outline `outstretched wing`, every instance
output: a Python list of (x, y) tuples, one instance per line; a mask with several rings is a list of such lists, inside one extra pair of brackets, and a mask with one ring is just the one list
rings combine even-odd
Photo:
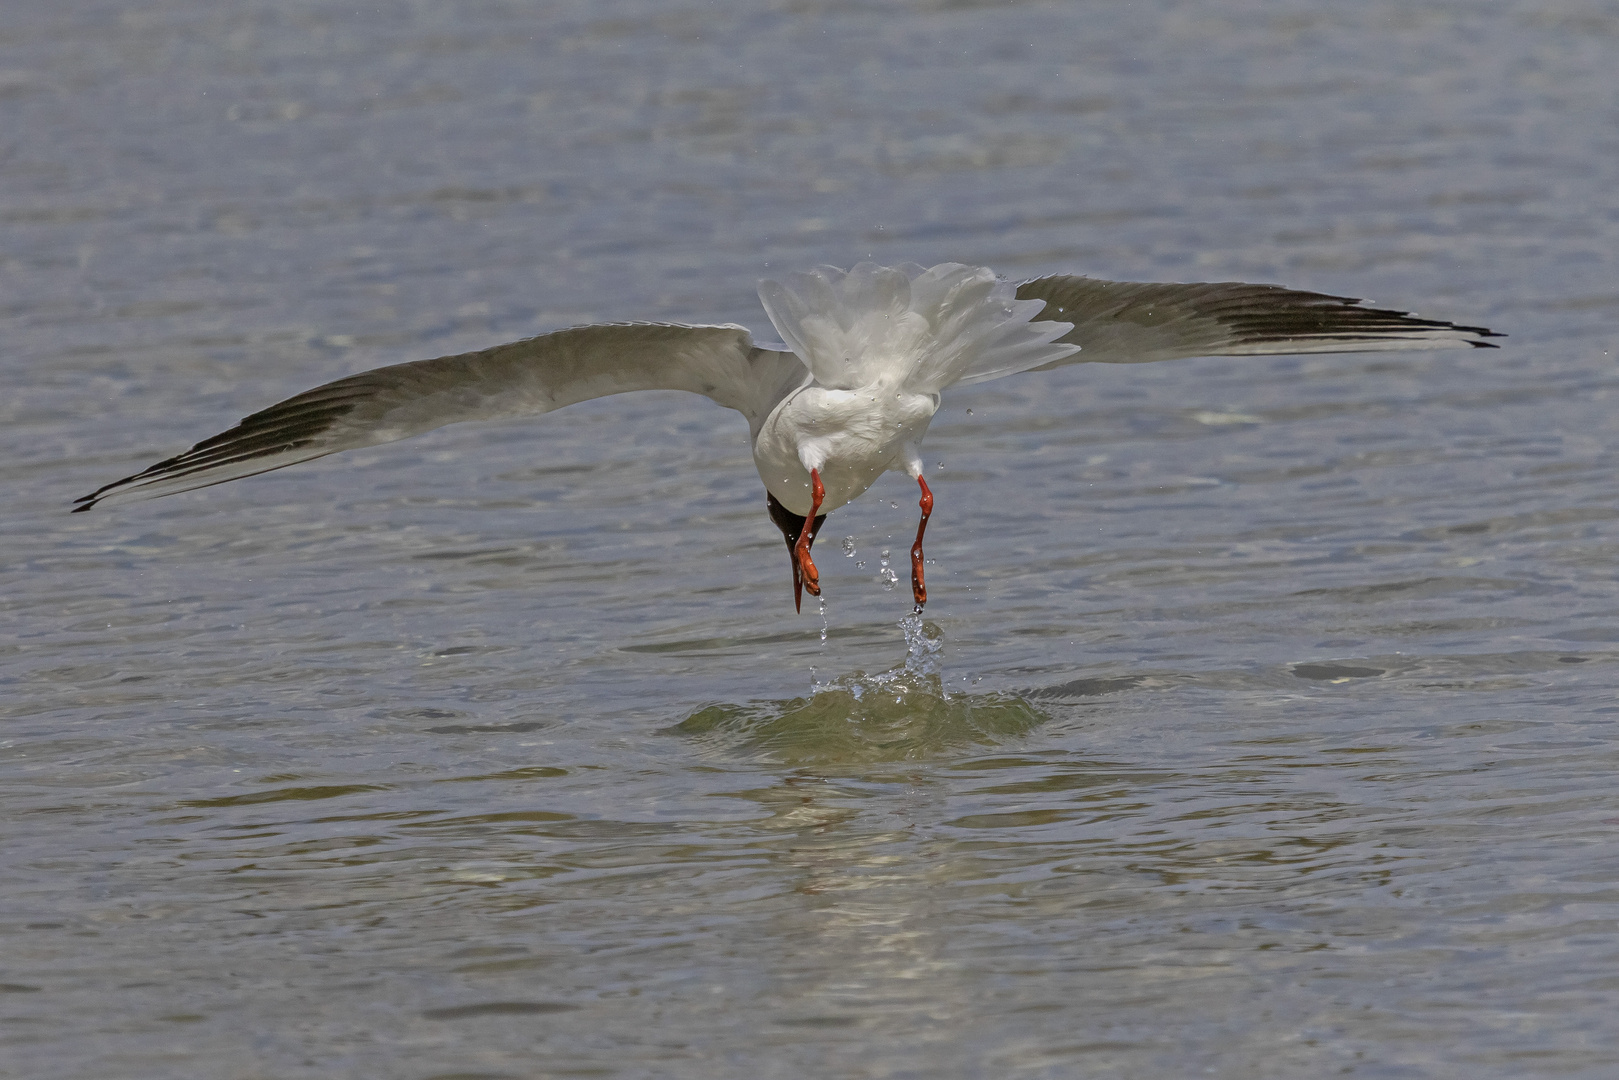
[(1358, 299), (1244, 283), (1163, 284), (1109, 281), (1077, 276), (1051, 276), (1023, 283), (1015, 290), (1019, 300), (1040, 299), (1047, 304), (1038, 319), (1071, 322), (1075, 328), (1058, 341), (1080, 346), (1081, 352), (1033, 371), (1085, 362), (1132, 363), (1215, 355), (1262, 355), (1428, 349), (1463, 346), (1494, 347), (1483, 338), (1502, 336), (1487, 329), (1413, 317), (1408, 313), (1364, 307)]
[(809, 376), (801, 361), (791, 353), (754, 347), (748, 329), (734, 325), (605, 324), (570, 328), (477, 352), (381, 367), (316, 387), (249, 416), (231, 428), (137, 474), (111, 483), (76, 501), (79, 513), (107, 500), (153, 498), (249, 476), (342, 451), (399, 440), (457, 422), (535, 415), (593, 398), (642, 389), (674, 389), (695, 392), (743, 413), (756, 430), (774, 403)]

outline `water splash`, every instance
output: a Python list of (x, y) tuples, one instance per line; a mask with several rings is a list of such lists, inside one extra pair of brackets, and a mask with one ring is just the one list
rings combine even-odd
[(907, 648), (907, 654), (903, 667), (905, 671), (919, 675), (936, 677), (940, 676), (940, 658), (942, 651), (942, 634), (936, 624), (924, 623), (921, 611), (913, 611), (900, 622)]
[(897, 583), (898, 579), (897, 575), (890, 565), (891, 550), (886, 548), (881, 550), (880, 561), (879, 581), (885, 590), (892, 590)]
[(992, 746), (1028, 733), (1048, 718), (1033, 704), (1015, 695), (947, 690), (940, 672), (943, 637), (940, 628), (914, 611), (899, 623), (907, 650), (900, 665), (872, 675), (858, 670), (822, 683), (811, 669), (811, 695), (790, 700), (710, 705), (665, 731), (699, 738), (721, 753), (762, 756), (787, 763), (853, 763), (910, 760), (974, 746)]
[(829, 623), (827, 615), (827, 609), (825, 597), (822, 595), (818, 597), (819, 609), (822, 625), (820, 633), (820, 640), (823, 645), (827, 642), (829, 634)]
[(827, 683), (812, 682), (812, 693), (842, 689), (847, 690), (858, 700), (862, 700), (867, 692), (874, 691), (880, 694), (892, 688), (900, 704), (912, 688), (919, 685), (935, 689), (940, 696), (950, 696), (943, 686), (940, 662), (944, 637), (937, 624), (924, 621), (921, 612), (913, 611), (899, 622), (906, 646), (906, 656), (899, 666), (874, 675), (856, 672)]

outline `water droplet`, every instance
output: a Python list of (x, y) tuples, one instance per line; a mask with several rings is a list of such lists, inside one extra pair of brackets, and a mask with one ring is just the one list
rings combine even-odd
[(891, 500), (889, 506), (894, 509), (898, 509), (899, 505), (897, 501), (893, 501)]
[(885, 566), (880, 572), (879, 577), (885, 590), (892, 590), (896, 585), (898, 580), (897, 576), (893, 570)]
[(966, 409), (966, 415), (973, 415), (973, 411), (971, 408), (967, 408), (969, 409)]
[(937, 627), (924, 624), (921, 613), (913, 612), (902, 619), (900, 625), (903, 631), (907, 647), (905, 670), (916, 675), (937, 675), (939, 671), (939, 661), (942, 648), (942, 636)]
[(940, 470), (942, 471), (945, 467), (943, 460), (936, 462), (936, 469)]
[(856, 554), (855, 539), (852, 535), (843, 538), (842, 545), (845, 556), (851, 558)]
[(864, 569), (867, 563), (863, 560), (858, 560), (855, 564), (856, 569)]

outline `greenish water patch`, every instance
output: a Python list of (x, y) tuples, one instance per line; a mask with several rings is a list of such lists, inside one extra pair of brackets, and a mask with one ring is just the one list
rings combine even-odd
[(999, 693), (977, 694), (947, 692), (937, 668), (938, 629), (913, 615), (903, 622), (908, 649), (904, 664), (873, 676), (860, 670), (814, 686), (811, 695), (788, 700), (709, 705), (668, 729), (666, 733), (698, 737), (722, 752), (751, 756), (760, 755), (789, 764), (823, 764), (897, 761), (929, 757), (966, 747), (995, 745), (1026, 734), (1050, 718), (1021, 696)]
[(667, 730), (671, 733), (700, 737), (733, 752), (764, 755), (794, 764), (893, 761), (927, 757), (962, 747), (993, 745), (1024, 735), (1049, 718), (1021, 697), (998, 694), (946, 694), (937, 675), (876, 685), (863, 673), (853, 673), (817, 690), (809, 697), (785, 701), (710, 705)]
[(388, 790), (391, 785), (367, 784), (350, 784), (288, 787), (214, 798), (179, 800), (178, 805), (190, 808), (225, 808), (275, 802), (320, 800), (362, 793)]

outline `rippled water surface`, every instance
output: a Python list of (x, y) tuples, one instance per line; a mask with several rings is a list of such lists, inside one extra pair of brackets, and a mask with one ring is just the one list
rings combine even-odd
[[(0, 9), (0, 821), (0, 1075), (33, 1078), (976, 1077), (1614, 1077), (1619, 1071), (1619, 383), (1611, 354), (1619, 325), (1619, 7), (1607, 2), (705, 3), (8, 0)], [(896, 477), (829, 519), (820, 561), (828, 604), (793, 614), (789, 570), (735, 414), (673, 394), (611, 397), (529, 422), (458, 428), (200, 492), (70, 517), (68, 502), (292, 393), (346, 373), (602, 319), (738, 321), (768, 333), (753, 285), (764, 274), (866, 258), (1137, 279), (1280, 281), (1506, 331), (1501, 350), (1070, 367), (951, 392), (925, 447), (935, 494), (926, 621), (878, 578), (885, 552), (903, 572), (916, 490)]]

